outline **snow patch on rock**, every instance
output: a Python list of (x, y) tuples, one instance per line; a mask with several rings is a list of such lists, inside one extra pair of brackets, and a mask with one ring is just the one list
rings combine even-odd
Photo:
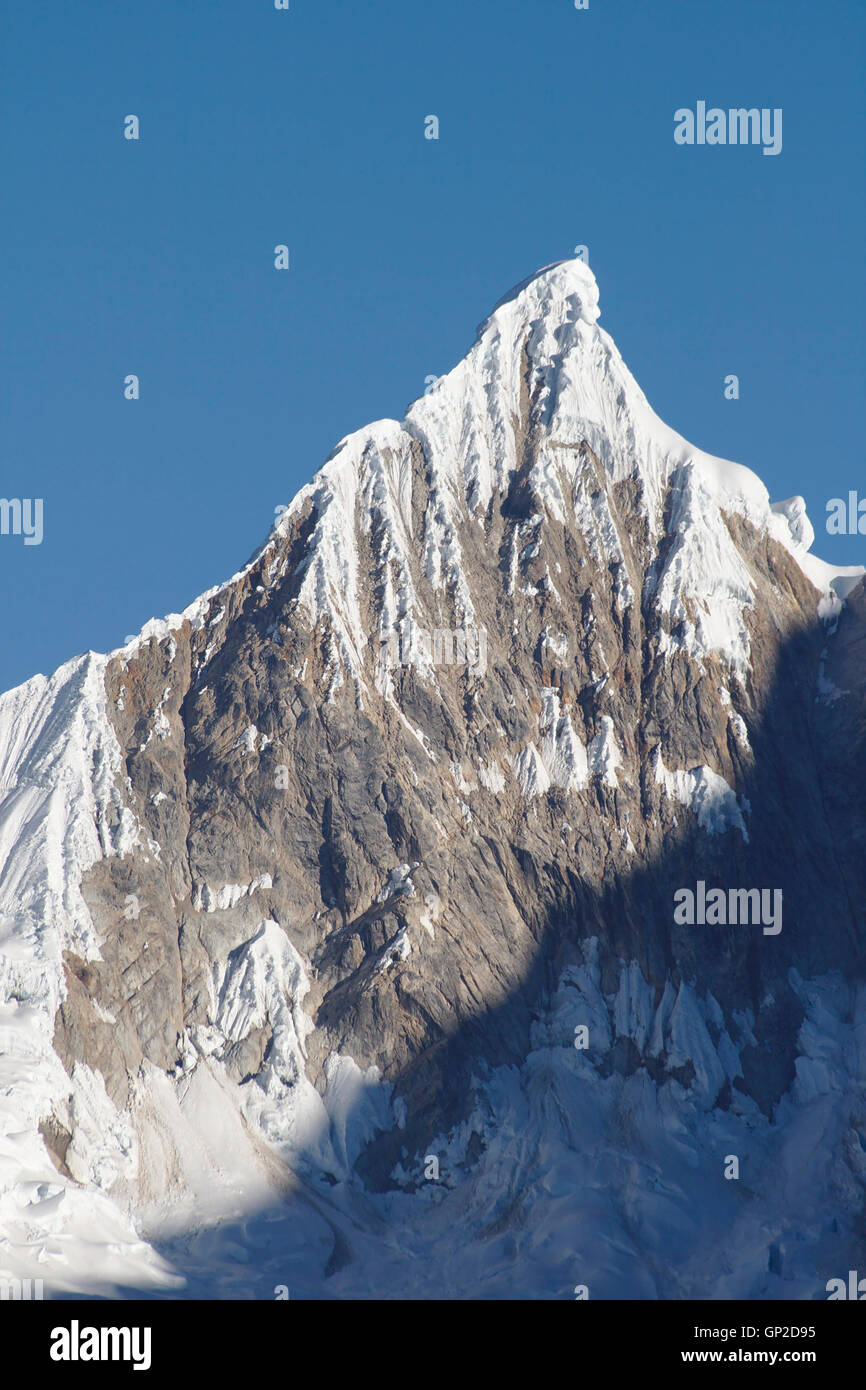
[(747, 843), (749, 838), (742, 811), (735, 792), (723, 778), (706, 765), (687, 770), (670, 771), (665, 766), (659, 749), (655, 749), (655, 781), (664, 787), (667, 794), (694, 813), (700, 827), (710, 834), (719, 834), (731, 829), (738, 829)]

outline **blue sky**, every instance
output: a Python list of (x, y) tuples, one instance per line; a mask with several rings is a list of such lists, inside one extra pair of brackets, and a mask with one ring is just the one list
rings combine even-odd
[[(754, 467), (776, 498), (802, 492), (818, 532), (817, 553), (844, 564), (866, 560), (866, 538), (829, 537), (823, 528), (827, 498), (866, 487), (864, 463), (864, 6), (851, 0), (595, 0), (582, 12), (570, 0), (294, 1), (285, 13), (266, 0), (153, 0), (134, 6), (101, 0), (71, 6), (31, 0), (5, 9), (0, 24), (0, 174), (3, 186), (2, 496), (44, 498), (44, 543), (0, 536), (4, 637), (0, 650), (0, 689), (88, 648), (112, 649), (150, 617), (177, 610), (237, 569), (268, 532), (276, 504), (287, 503), (346, 433), (382, 416), (395, 416), (468, 349), (477, 324), (512, 284), (584, 243), (600, 283), (602, 319), (659, 414), (698, 446)], [(783, 153), (769, 158), (753, 147), (676, 147), (673, 111), (697, 104), (783, 108)], [(291, 270), (273, 270), (273, 246), (290, 246)], [(141, 140), (123, 139), (125, 115), (140, 116)], [(740, 376), (740, 400), (723, 399), (726, 374)], [(140, 376), (141, 399), (124, 400), (126, 374)], [(440, 140), (424, 140), (426, 115), (439, 115)]]

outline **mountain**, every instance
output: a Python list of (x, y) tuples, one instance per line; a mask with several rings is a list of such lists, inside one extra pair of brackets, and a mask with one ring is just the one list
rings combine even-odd
[(817, 1298), (862, 1257), (866, 1137), (866, 750), (866, 586), (862, 569), (835, 570), (810, 554), (814, 536), (800, 497), (774, 504), (753, 472), (698, 451), (658, 419), (599, 321), (597, 283), (578, 259), (550, 266), (511, 291), (482, 325), (470, 353), (406, 413), (346, 437), (239, 574), (109, 656), (85, 655), (0, 697), (0, 1268), (62, 1291), (212, 1297), (293, 1297), (623, 1298)]

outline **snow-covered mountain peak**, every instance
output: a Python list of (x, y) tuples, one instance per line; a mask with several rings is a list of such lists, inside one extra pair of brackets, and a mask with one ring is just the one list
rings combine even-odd
[[(579, 257), (549, 265), (508, 292), (483, 322), (469, 353), (410, 406), (404, 421), (381, 420), (344, 438), (312, 482), (303, 489), (276, 529), (283, 534), (313, 512), (299, 598), (314, 625), (327, 617), (336, 680), (350, 676), (362, 701), (369, 644), (393, 631), (438, 626), (445, 615), (453, 626), (475, 624), (478, 604), (466, 549), (482, 537), (466, 529), (475, 523), (490, 545), (500, 546), (498, 522), (517, 486), (530, 512), (588, 536), (606, 562), (623, 568), (629, 543), (613, 494), (624, 485), (634, 489), (633, 508), (653, 550), (662, 550), (654, 580), (661, 607), (683, 630), (697, 655), (716, 651), (741, 671), (749, 664), (749, 642), (743, 614), (751, 603), (752, 580), (733, 544), (724, 515), (737, 515), (788, 549), (818, 588), (825, 593), (834, 577), (805, 555), (814, 537), (801, 498), (772, 508), (766, 487), (749, 468), (705, 454), (664, 423), (653, 410), (609, 334), (599, 326), (599, 288), (592, 270)], [(379, 599), (372, 614), (362, 599), (373, 560)], [(430, 589), (444, 602), (448, 614), (431, 612)], [(631, 592), (642, 592), (643, 576), (630, 575)], [(686, 618), (696, 605), (706, 618)]]
[[(786, 549), (821, 595), (825, 614), (834, 612), (864, 571), (833, 569), (809, 553), (814, 534), (801, 497), (771, 505), (766, 487), (752, 470), (698, 449), (660, 420), (609, 335), (599, 324), (599, 290), (593, 271), (577, 257), (549, 265), (511, 289), (484, 320), (467, 355), (410, 406), (403, 422), (383, 418), (346, 436), (282, 515), (252, 565), (163, 624), (147, 624), (142, 640), (174, 628), (186, 617), (196, 629), (221, 611), (222, 597), (266, 555), (265, 586), (278, 585), (292, 565), (296, 600), (313, 628), (323, 623), (326, 687), (336, 691), (348, 678), (361, 705), (372, 683), (382, 688), (369, 659), (391, 633), (410, 641), (417, 630), (478, 625), (477, 569), (471, 557), (480, 542), (497, 566), (505, 516), (508, 586), (529, 598), (536, 585), (517, 582), (516, 556), (532, 549), (527, 532), (532, 517), (541, 519), (540, 545), (553, 525), (584, 537), (596, 558), (617, 569), (620, 596), (642, 593), (647, 577), (666, 621), (680, 633), (663, 648), (674, 652), (684, 640), (696, 656), (714, 652), (742, 673), (749, 665), (750, 649), (745, 614), (752, 602), (753, 582), (731, 538), (727, 517), (738, 517)], [(641, 573), (625, 562), (635, 524), (646, 537)], [(628, 491), (627, 520), (615, 499)], [(516, 516), (512, 499), (519, 496), (527, 515)]]
[(489, 316), (479, 327), (478, 336), (482, 336), (494, 319), (502, 322), (516, 311), (519, 315), (533, 319), (564, 320), (570, 317), (581, 319), (590, 325), (596, 323), (600, 315), (598, 282), (589, 265), (582, 258), (571, 258), (552, 263), (522, 280), (499, 300)]
[[(385, 1287), (401, 1244), (414, 1272), (453, 1266), (453, 1233), (510, 1288), (514, 1245), (498, 1250), (489, 1233), (518, 1219), (541, 1253), (528, 1286), (559, 1296), (586, 1267), (610, 1296), (776, 1296), (780, 1268), (802, 1297), (817, 1285), (834, 1195), (790, 1238), (790, 1192), (777, 1199), (777, 1154), (799, 1172), (808, 1106), (827, 1142), (801, 1176), (796, 1200), (827, 1187), (813, 1175), (834, 1154), (834, 1192), (854, 1192), (863, 1166), (854, 1032), (862, 1015), (862, 797), (864, 586), (810, 557), (813, 535), (801, 497), (772, 505), (755, 473), (697, 450), (656, 416), (599, 319), (594, 275), (578, 259), (551, 265), (512, 290), (489, 314), (468, 354), (396, 420), (381, 420), (344, 438), (243, 570), (108, 657), (83, 657), (0, 698), (0, 1267), (86, 1291), (177, 1285), (156, 1244), (185, 1265), (187, 1231), (300, 1196), (310, 1244), (300, 1249), (295, 1210), (283, 1209), (300, 1288)], [(690, 882), (771, 886), (785, 902), (784, 931), (687, 929), (671, 905)], [(755, 1243), (755, 1206), (718, 1208), (718, 1154), (744, 1145), (767, 1218)], [(545, 1244), (551, 1209), (537, 1186), (537, 1154), (562, 1197), (568, 1256)], [(730, 1279), (707, 1267), (684, 1233), (708, 1210)], [(435, 1199), (418, 1159), (440, 1153), (445, 1184)], [(607, 1203), (602, 1218), (585, 1210), (586, 1172)], [(674, 1253), (649, 1257), (641, 1231), (658, 1229)], [(843, 1243), (853, 1238), (861, 1199), (845, 1202)], [(336, 1252), (320, 1275), (323, 1230)], [(395, 1219), (388, 1252), (376, 1231)]]

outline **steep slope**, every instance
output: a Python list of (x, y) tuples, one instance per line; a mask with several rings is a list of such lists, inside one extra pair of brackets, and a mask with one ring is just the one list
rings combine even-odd
[[(69, 1287), (175, 1286), (180, 1267), (198, 1292), (233, 1287), (219, 1241), (206, 1259), (188, 1231), (257, 1211), (276, 1246), (265, 1280), (290, 1265), (303, 1291), (361, 1297), (447, 1289), (461, 1296), (563, 1296), (583, 1282), (598, 1296), (817, 1296), (856, 1242), (866, 1173), (864, 927), (863, 571), (833, 572), (809, 554), (813, 536), (800, 498), (773, 506), (754, 473), (696, 450), (657, 419), (598, 320), (598, 288), (585, 264), (572, 260), (542, 270), (496, 306), (466, 358), (406, 414), (349, 436), (280, 518), (262, 551), (233, 579), (107, 658), (85, 657), (0, 699), (0, 976), (5, 1080), (0, 1262)], [(710, 889), (781, 892), (781, 920), (692, 926), (675, 919), (675, 892)], [(82, 1253), (82, 1220), (112, 1233)], [(741, 1183), (724, 1179), (722, 1159), (733, 1153), (744, 1165)]]

